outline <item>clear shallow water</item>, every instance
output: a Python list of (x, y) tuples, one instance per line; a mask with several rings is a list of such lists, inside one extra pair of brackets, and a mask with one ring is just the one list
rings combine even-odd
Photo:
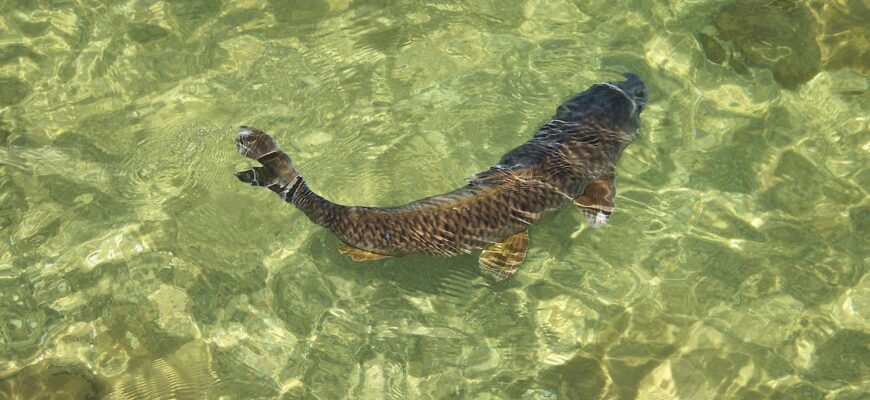
[[(870, 236), (870, 122), (866, 2), (624, 1), (399, 2), (331, 1), (0, 2), (0, 398), (210, 398), (712, 399), (858, 399), (870, 392), (870, 284), (866, 238)], [(563, 99), (597, 81), (616, 79), (622, 70), (639, 73), (651, 89), (641, 139), (629, 148), (618, 167), (617, 210), (607, 228), (587, 230), (579, 213), (566, 209), (532, 229), (530, 255), (515, 279), (496, 285), (478, 272), (475, 256), (446, 259), (413, 257), (358, 265), (337, 253), (338, 241), (268, 192), (245, 187), (231, 174), (249, 164), (233, 150), (236, 126), (249, 123), (276, 135), (316, 191), (342, 204), (391, 205), (450, 190), (529, 137)]]

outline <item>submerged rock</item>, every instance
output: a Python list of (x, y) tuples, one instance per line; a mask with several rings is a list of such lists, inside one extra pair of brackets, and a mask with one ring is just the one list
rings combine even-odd
[(170, 35), (170, 32), (160, 26), (146, 23), (131, 23), (127, 28), (127, 34), (130, 38), (132, 40), (138, 43), (143, 44), (162, 39)]
[(12, 375), (0, 381), (0, 398), (9, 399), (43, 399), (47, 400), (58, 399), (91, 399), (104, 398), (108, 392), (108, 384), (96, 376), (83, 365), (59, 365), (49, 362), (31, 365)]
[(726, 59), (727, 53), (725, 49), (716, 39), (709, 35), (704, 33), (698, 33), (697, 38), (708, 60), (718, 64), (720, 64)]
[(771, 70), (777, 83), (787, 88), (794, 88), (812, 78), (819, 72), (821, 63), (821, 52), (816, 40), (819, 28), (807, 9), (797, 1), (781, 0), (761, 2), (754, 0), (740, 0), (723, 8), (713, 21), (721, 39), (731, 42), (735, 50), (740, 54), (747, 65)]
[(14, 105), (19, 103), (28, 97), (30, 94), (31, 89), (25, 82), (13, 77), (2, 77), (0, 80), (0, 107)]
[(870, 19), (870, 8), (865, 0), (844, 0), (839, 2), (814, 2), (809, 5), (819, 20), (821, 34), (818, 40), (820, 45), (825, 69), (851, 68), (863, 75), (870, 75), (870, 34), (866, 28), (867, 23)]

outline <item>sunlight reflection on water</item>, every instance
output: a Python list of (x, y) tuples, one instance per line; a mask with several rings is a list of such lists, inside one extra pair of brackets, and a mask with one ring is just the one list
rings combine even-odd
[[(40, 394), (61, 398), (561, 398), (798, 398), (859, 399), (868, 393), (870, 283), (864, 239), (870, 235), (870, 188), (866, 7), (859, 1), (826, 2), (678, 1), (654, 4), (627, 1), (406, 2), (384, 6), (377, 2), (336, 0), (307, 2), (154, 1), (61, 3), (10, 1), (0, 7), (0, 397), (28, 399)], [(339, 203), (370, 205), (398, 204), (452, 189), (530, 136), (562, 100), (595, 82), (613, 79), (625, 70), (641, 74), (651, 91), (640, 137), (618, 164), (617, 209), (606, 228), (577, 230), (584, 218), (566, 209), (532, 229), (528, 259), (514, 279), (496, 284), (479, 273), (474, 255), (447, 259), (411, 257), (358, 265), (336, 252), (338, 241), (268, 193), (245, 189), (232, 174), (246, 164), (233, 147), (236, 125), (258, 125), (276, 136), (318, 192)]]

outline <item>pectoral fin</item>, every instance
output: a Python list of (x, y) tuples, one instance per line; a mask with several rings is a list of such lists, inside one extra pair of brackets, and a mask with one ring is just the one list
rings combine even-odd
[(521, 231), (505, 239), (501, 242), (492, 244), (483, 250), (479, 260), (481, 269), (487, 274), (500, 281), (511, 277), (516, 271), (525, 258), (528, 247), (528, 231)]
[(587, 219), (592, 226), (596, 228), (600, 227), (606, 224), (614, 209), (615, 183), (615, 174), (614, 170), (610, 170), (595, 181), (586, 186), (583, 193), (574, 199), (575, 205)]
[(377, 260), (389, 257), (390, 256), (375, 253), (360, 249), (344, 244), (339, 247), (339, 251), (341, 254), (349, 256), (353, 261), (366, 261)]

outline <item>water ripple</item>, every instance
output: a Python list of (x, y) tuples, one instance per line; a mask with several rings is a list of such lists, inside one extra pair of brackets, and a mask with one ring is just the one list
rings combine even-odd
[[(266, 398), (859, 398), (866, 391), (867, 303), (868, 167), (866, 9), (858, 1), (758, 3), (746, 0), (643, 3), (520, 0), (508, 3), (395, 2), (389, 5), (336, 0), (248, 2), (178, 1), (54, 4), (21, 1), (0, 3), (0, 355), (0, 397), (129, 398), (261, 397)], [(563, 210), (530, 231), (531, 249), (516, 277), (496, 284), (479, 272), (476, 257), (406, 257), (359, 265), (336, 252), (339, 241), (267, 192), (241, 186), (232, 173), (251, 164), (234, 152), (237, 125), (257, 125), (276, 137), (315, 191), (346, 205), (393, 205), (453, 189), (531, 135), (563, 99), (595, 82), (615, 79), (625, 70), (641, 74), (651, 91), (639, 140), (621, 156), (615, 212), (606, 228), (591, 231), (576, 210)]]

